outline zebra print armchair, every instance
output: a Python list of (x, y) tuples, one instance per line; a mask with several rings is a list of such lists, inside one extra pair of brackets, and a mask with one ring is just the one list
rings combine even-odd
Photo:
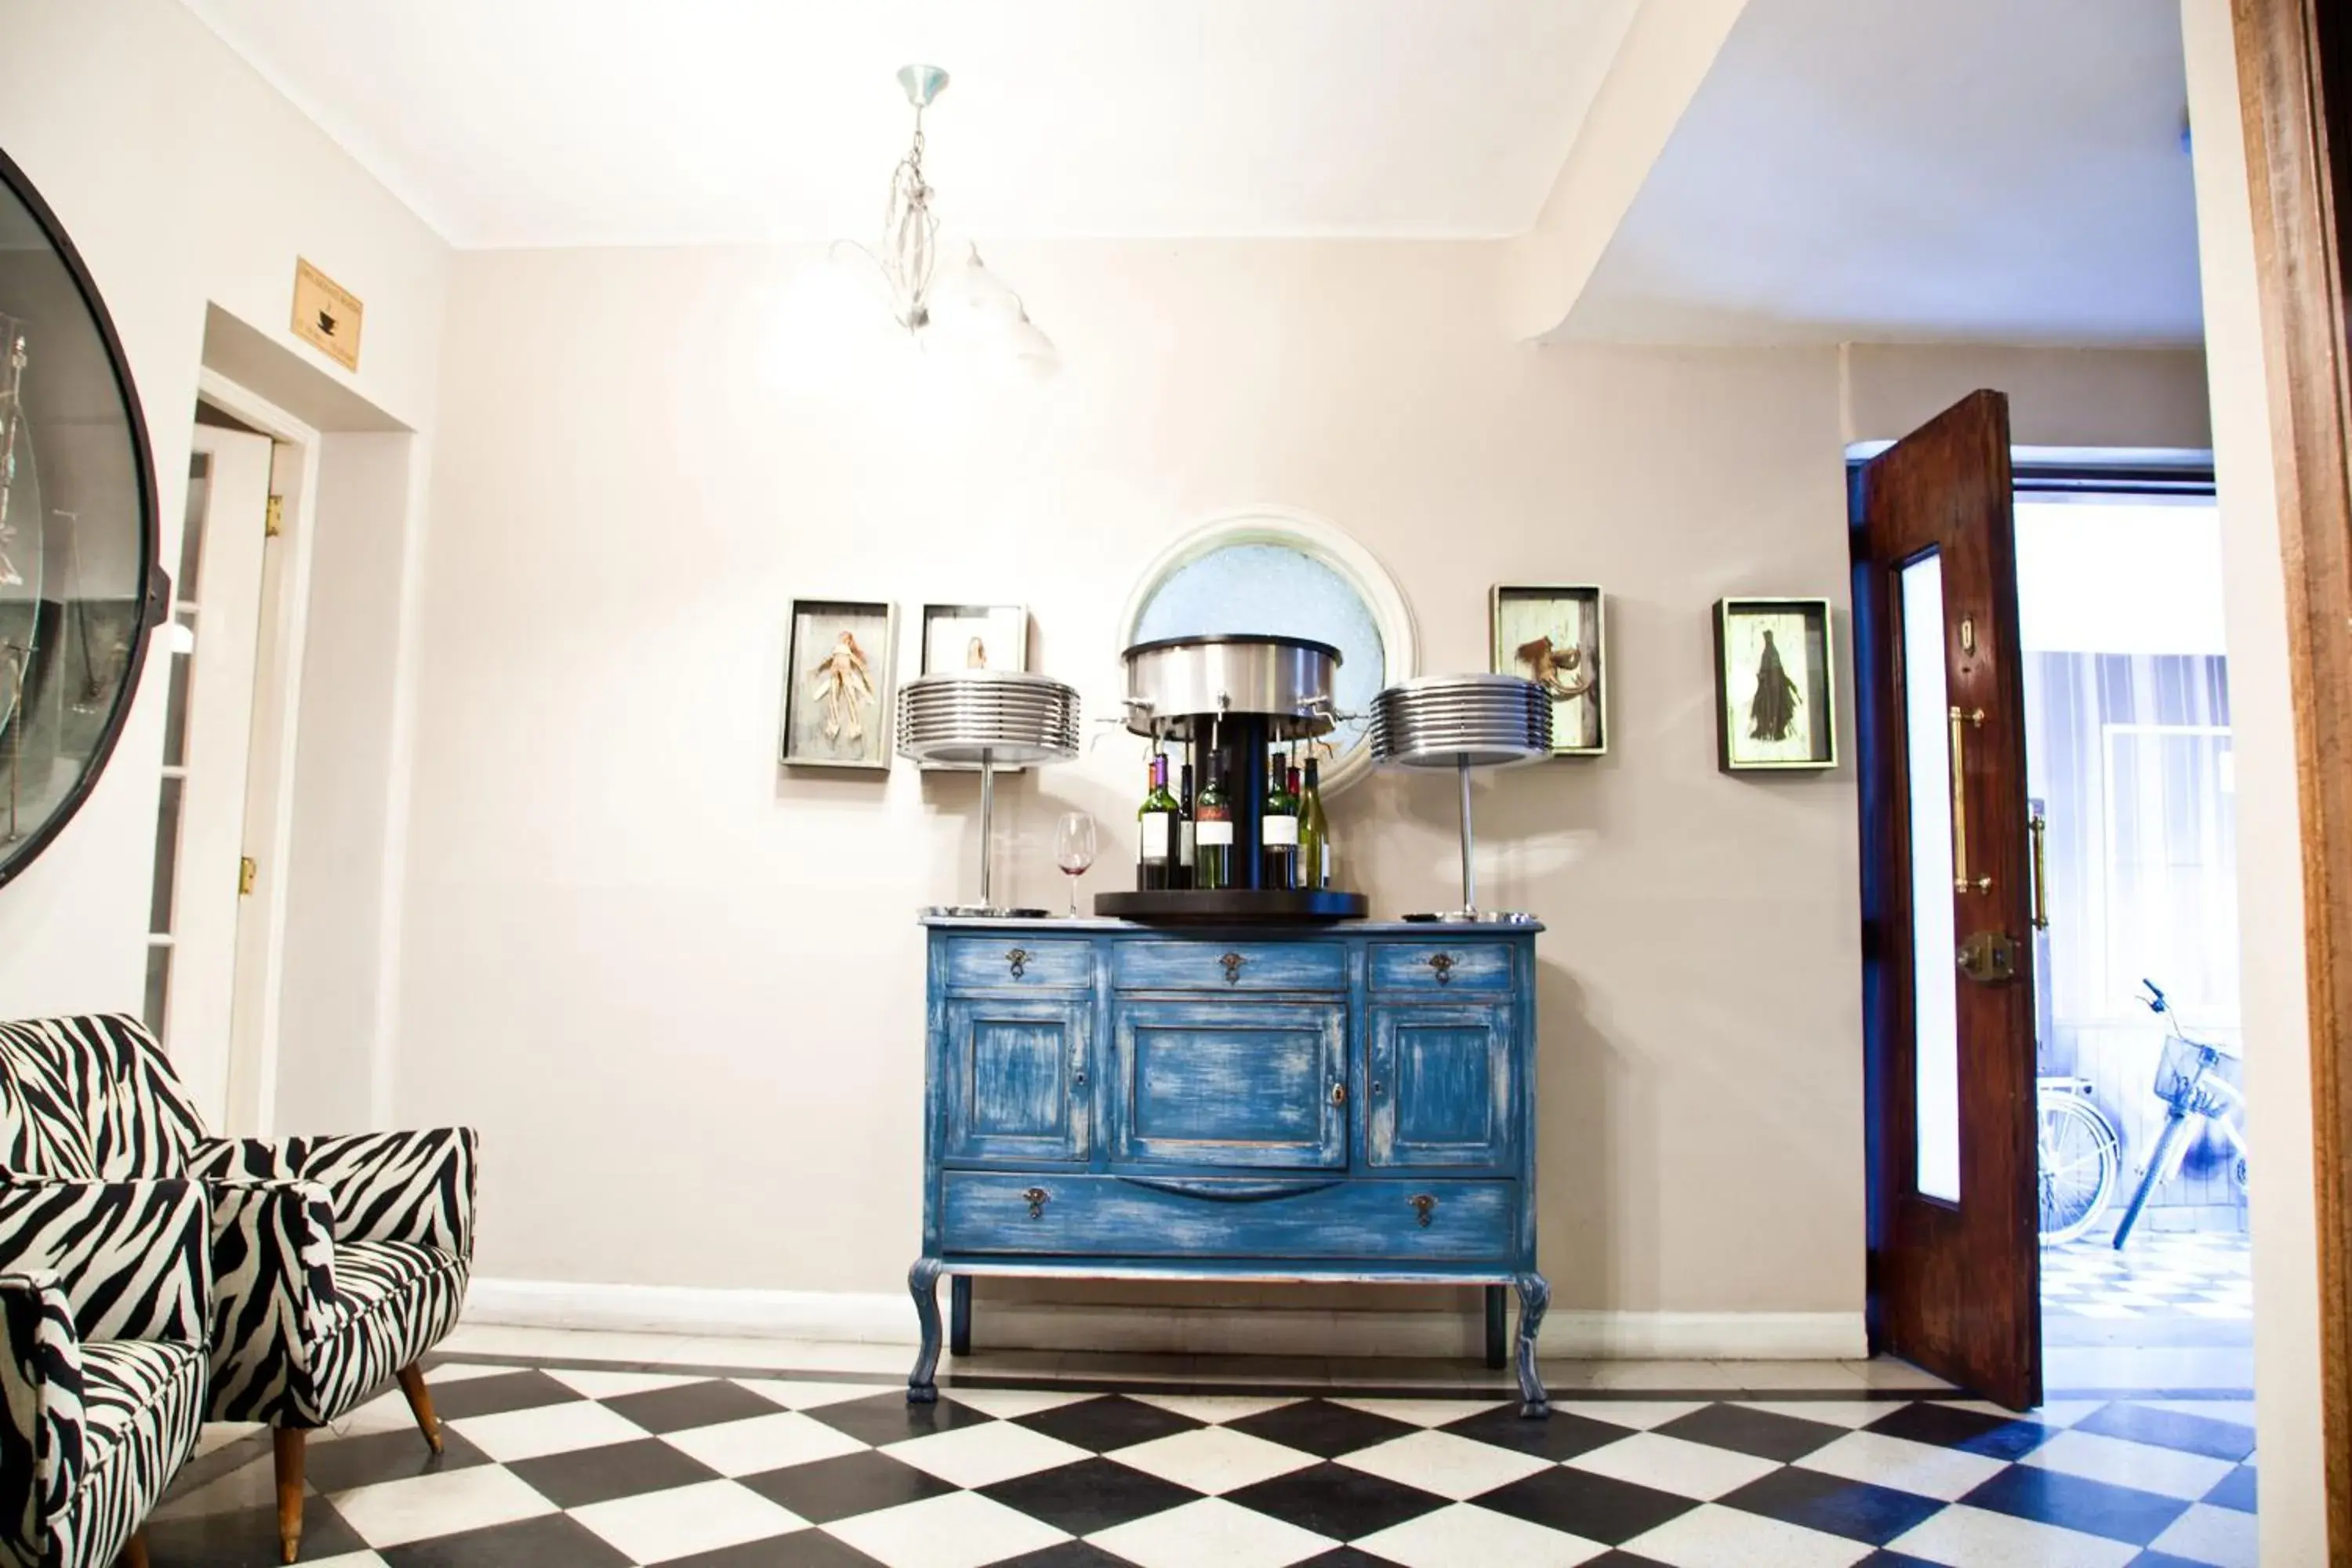
[(457, 1323), (471, 1267), (477, 1138), (469, 1128), (290, 1139), (277, 1142), (210, 1137), (160, 1047), (134, 1018), (89, 1016), (0, 1026), (0, 1182), (86, 1165), (104, 1176), (182, 1176), (198, 1179), (208, 1211), (213, 1282), (207, 1419), (264, 1422), (273, 1426), (281, 1550), (288, 1563), (299, 1554), (306, 1432), (339, 1419), (397, 1375), (427, 1444), (437, 1453), (442, 1442), (418, 1363)]
[(103, 1568), (121, 1555), (144, 1568), (140, 1530), (147, 1514), (194, 1448), (205, 1408), (205, 1317), (210, 1293), (208, 1228), (198, 1184), (186, 1179), (124, 1181), (11, 1176), (0, 1188), (0, 1563), (9, 1568)]

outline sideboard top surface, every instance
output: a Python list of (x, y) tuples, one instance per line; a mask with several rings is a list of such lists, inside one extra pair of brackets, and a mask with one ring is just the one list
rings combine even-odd
[(920, 923), (931, 929), (1078, 935), (1151, 935), (1173, 939), (1244, 937), (1263, 941), (1344, 938), (1352, 935), (1407, 936), (1452, 942), (1498, 939), (1538, 933), (1546, 928), (1539, 922), (1480, 924), (1369, 920), (1284, 923), (1149, 922), (1097, 917), (993, 918), (929, 915), (919, 916)]

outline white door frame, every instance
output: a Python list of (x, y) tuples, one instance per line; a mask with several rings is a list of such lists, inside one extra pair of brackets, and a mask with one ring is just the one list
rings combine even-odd
[(273, 465), (272, 493), (280, 498), (280, 533), (266, 556), (244, 841), (258, 868), (252, 894), (241, 901), (237, 921), (228, 1104), (223, 1132), (265, 1136), (274, 1131), (298, 731), (309, 610), (320, 438), (319, 430), (209, 368), (199, 371), (198, 394), (204, 401), (279, 442)]

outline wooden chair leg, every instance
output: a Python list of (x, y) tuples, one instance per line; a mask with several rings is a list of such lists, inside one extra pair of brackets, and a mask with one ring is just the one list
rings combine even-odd
[(276, 1488), (282, 1563), (292, 1564), (298, 1558), (302, 1532), (305, 1487), (306, 1429), (281, 1426), (273, 1428)]
[(398, 1372), (398, 1379), (416, 1422), (431, 1450), (437, 1455), (443, 1451), (443, 1441), (439, 1424), (419, 1364), (413, 1363)]
[(119, 1562), (118, 1568), (149, 1568), (149, 1559), (143, 1529), (132, 1536), (124, 1545)]

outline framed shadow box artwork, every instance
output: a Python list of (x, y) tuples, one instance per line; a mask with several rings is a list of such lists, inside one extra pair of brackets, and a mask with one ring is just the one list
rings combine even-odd
[(791, 603), (780, 762), (785, 766), (888, 770), (893, 753), (889, 702), (896, 634), (896, 609), (890, 602), (794, 598)]
[(921, 607), (921, 675), (975, 669), (1027, 671), (1029, 616), (1024, 605), (926, 605)]
[(1599, 755), (1607, 752), (1603, 593), (1597, 585), (1497, 586), (1491, 593), (1491, 668), (1494, 672), (1518, 675), (1540, 683), (1553, 699), (1553, 753), (1558, 756)]
[(1838, 763), (1830, 603), (1825, 599), (1727, 599), (1715, 605), (1719, 767), (1727, 772), (1832, 769)]

